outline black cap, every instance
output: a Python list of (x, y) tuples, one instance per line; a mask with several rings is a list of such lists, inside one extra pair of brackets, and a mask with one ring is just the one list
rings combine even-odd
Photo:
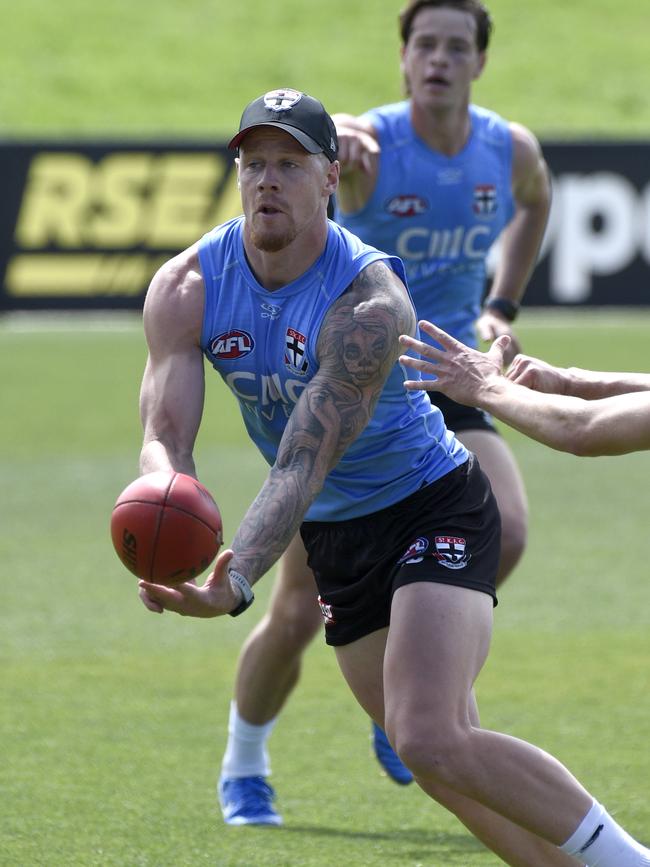
[(256, 127), (265, 126), (280, 128), (294, 137), (306, 151), (313, 154), (323, 152), (331, 162), (337, 159), (338, 143), (336, 129), (331, 118), (320, 101), (304, 93), (288, 88), (271, 91), (253, 101), (245, 108), (240, 121), (239, 131), (231, 140), (227, 146), (232, 149), (238, 148), (246, 134)]

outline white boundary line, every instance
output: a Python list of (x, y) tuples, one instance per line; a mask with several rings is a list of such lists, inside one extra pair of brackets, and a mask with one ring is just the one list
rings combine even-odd
[(0, 333), (33, 333), (76, 332), (80, 331), (97, 333), (102, 332), (112, 333), (121, 332), (142, 331), (142, 312), (138, 310), (128, 311), (108, 311), (95, 310), (91, 311), (13, 311), (0, 315)]
[[(96, 310), (82, 311), (12, 311), (0, 314), (0, 333), (38, 333), (73, 332), (112, 333), (142, 331), (142, 314), (141, 310), (109, 311)], [(520, 321), (516, 324), (526, 328), (575, 328), (581, 322), (592, 327), (623, 326), (633, 320), (634, 324), (646, 323), (650, 333), (650, 306), (630, 307), (551, 308), (547, 307), (523, 308)]]

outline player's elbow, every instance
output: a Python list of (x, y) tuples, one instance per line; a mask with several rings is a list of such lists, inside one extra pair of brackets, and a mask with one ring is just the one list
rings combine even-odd
[(561, 428), (561, 445), (558, 446), (561, 450), (579, 457), (591, 457), (602, 454), (598, 430), (587, 411), (581, 411), (573, 414), (565, 420), (565, 424)]
[(588, 457), (593, 456), (596, 454), (591, 447), (588, 441), (579, 436), (574, 437), (566, 437), (563, 443), (559, 448), (563, 451), (578, 457)]

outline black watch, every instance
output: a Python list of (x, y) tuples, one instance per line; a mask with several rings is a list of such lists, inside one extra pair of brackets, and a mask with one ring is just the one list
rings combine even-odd
[(230, 616), (234, 617), (238, 616), (248, 609), (252, 604), (254, 600), (254, 594), (248, 580), (234, 569), (230, 568), (228, 574), (231, 584), (235, 584), (242, 592), (242, 601), (232, 611), (228, 612)]
[(484, 304), (484, 308), (493, 310), (501, 314), (507, 321), (512, 322), (516, 319), (519, 311), (519, 304), (509, 299), (498, 297), (488, 297)]

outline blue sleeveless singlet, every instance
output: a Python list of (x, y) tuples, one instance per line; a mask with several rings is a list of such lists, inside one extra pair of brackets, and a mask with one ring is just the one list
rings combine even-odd
[(372, 109), (363, 117), (374, 126), (381, 149), (378, 180), (370, 199), (361, 211), (351, 214), (336, 213), (338, 221), (369, 244), (401, 258), (405, 266), (410, 290), (419, 318), (427, 318), (466, 344), (476, 346), (474, 324), (479, 315), (486, 278), (486, 259), (489, 249), (514, 214), (514, 203), (511, 190), (512, 138), (507, 122), (494, 113), (480, 107), (470, 106), (471, 134), (463, 150), (451, 158), (429, 148), (416, 134), (411, 123), (409, 101)]
[[(404, 280), (402, 262), (367, 245), (335, 223), (329, 222), (326, 246), (321, 256), (299, 279), (271, 292), (259, 283), (247, 263), (242, 238), (243, 217), (239, 217), (213, 229), (199, 241), (199, 257), (205, 288), (205, 302), (201, 341), (204, 354), (237, 398), (247, 431), (268, 463), (273, 465), (287, 420), (307, 383), (319, 369), (316, 349), (320, 328), (328, 310), (367, 265), (382, 259)], [(381, 394), (371, 421), (329, 474), (323, 488), (307, 512), (305, 520), (338, 521), (375, 512), (402, 499), (429, 482), (436, 480), (467, 460), (468, 452), (446, 428), (440, 411), (432, 407), (424, 392), (405, 392), (402, 381), (413, 376), (396, 364)]]

